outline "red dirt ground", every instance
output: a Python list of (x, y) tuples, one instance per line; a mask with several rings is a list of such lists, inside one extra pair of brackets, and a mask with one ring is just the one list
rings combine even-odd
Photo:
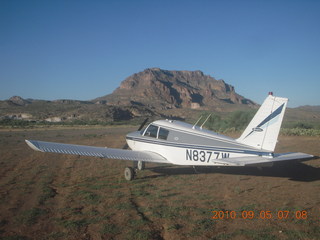
[[(193, 168), (147, 164), (147, 169), (139, 173), (134, 181), (128, 182), (123, 179), (123, 169), (131, 162), (37, 152), (32, 150), (25, 144), (24, 139), (33, 139), (119, 148), (125, 143), (125, 134), (135, 129), (134, 127), (109, 127), (98, 129), (63, 129), (0, 131), (0, 236), (4, 239), (191, 239), (320, 239), (320, 193), (320, 162), (319, 158), (302, 163), (292, 163), (259, 170), (255, 168), (202, 168), (196, 173)], [(281, 136), (276, 152), (299, 151), (320, 156), (320, 137), (293, 137)], [(220, 219), (212, 219), (216, 213), (220, 213)]]

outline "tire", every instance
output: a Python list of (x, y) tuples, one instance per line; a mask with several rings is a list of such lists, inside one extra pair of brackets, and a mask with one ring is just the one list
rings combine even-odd
[(145, 162), (141, 161), (138, 161), (137, 165), (137, 169), (140, 170), (144, 170), (145, 168)]
[(133, 168), (129, 167), (126, 167), (124, 172), (124, 176), (126, 180), (130, 181), (134, 179), (134, 172)]

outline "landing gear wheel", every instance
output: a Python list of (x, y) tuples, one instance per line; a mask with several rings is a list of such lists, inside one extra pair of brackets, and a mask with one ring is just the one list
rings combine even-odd
[(134, 178), (135, 173), (133, 168), (129, 167), (126, 167), (124, 173), (125, 179), (129, 181), (133, 180)]
[(137, 165), (137, 169), (140, 170), (144, 170), (145, 168), (145, 162), (141, 161), (138, 161)]

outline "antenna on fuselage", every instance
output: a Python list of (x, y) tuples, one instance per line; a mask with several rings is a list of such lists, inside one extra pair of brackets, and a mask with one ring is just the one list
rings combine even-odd
[(200, 120), (201, 120), (202, 116), (200, 116), (200, 117), (193, 126), (192, 129), (195, 129), (195, 127)]
[(208, 115), (208, 116), (200, 127), (201, 130), (202, 128), (209, 118), (210, 118), (211, 114)]

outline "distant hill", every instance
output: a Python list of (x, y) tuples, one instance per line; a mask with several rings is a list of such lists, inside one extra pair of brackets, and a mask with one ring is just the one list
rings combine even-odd
[(320, 112), (320, 106), (316, 106), (304, 105), (306, 106), (301, 106), (296, 108), (298, 109), (311, 112)]
[(56, 122), (67, 122), (84, 121), (82, 122), (94, 121), (107, 122), (129, 120), (136, 117), (157, 115), (157, 114), (145, 108), (142, 108), (138, 106), (115, 106), (96, 104), (94, 102), (88, 101), (70, 100), (66, 99), (50, 101), (42, 100), (26, 99), (16, 96), (4, 101), (0, 101), (0, 120), (18, 120)]
[(320, 106), (299, 106), (301, 107), (291, 108), (287, 109), (287, 110), (285, 114), (285, 118), (284, 120), (288, 122), (302, 122), (315, 123), (315, 124), (320, 126)]
[(157, 68), (150, 68), (132, 75), (125, 79), (117, 89), (111, 94), (93, 100), (94, 102), (120, 106), (137, 105), (150, 107), (159, 111), (166, 109), (186, 108), (189, 109), (215, 109), (226, 104), (249, 105), (256, 105), (251, 100), (247, 99), (236, 93), (234, 87), (226, 83), (222, 80), (217, 80), (209, 75), (205, 75), (200, 71), (174, 71), (164, 70)]
[[(90, 101), (84, 101), (64, 99), (51, 101), (44, 100), (26, 99), (16, 96), (4, 101), (0, 101), (0, 120), (16, 120), (56, 122), (104, 122), (136, 120), (147, 117), (152, 119), (161, 118), (184, 119), (189, 121), (193, 121), (204, 111), (222, 115), (226, 113), (241, 110), (257, 109), (259, 106), (252, 101), (236, 93), (235, 88), (222, 80), (218, 80), (200, 71), (174, 71), (164, 70), (157, 68), (150, 68), (127, 77), (113, 93)], [(309, 106), (302, 107), (288, 110), (286, 114), (285, 120), (294, 122), (299, 121), (320, 121), (320, 106), (315, 107)]]

